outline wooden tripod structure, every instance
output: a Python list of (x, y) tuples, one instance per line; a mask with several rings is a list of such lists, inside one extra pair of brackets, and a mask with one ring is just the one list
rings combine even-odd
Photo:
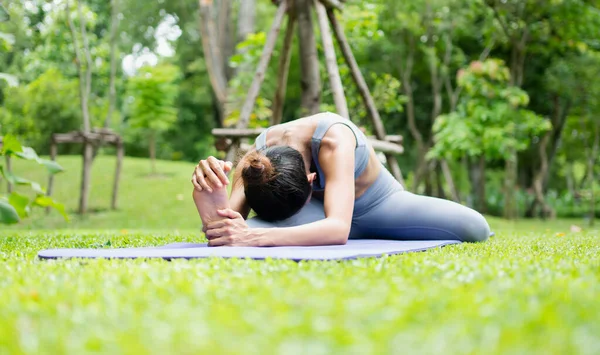
[[(75, 143), (81, 144), (86, 148), (86, 146), (98, 146), (103, 144), (107, 144), (115, 146), (117, 150), (117, 158), (111, 202), (111, 209), (116, 209), (120, 176), (124, 154), (123, 138), (109, 129), (103, 128), (94, 128), (89, 134), (82, 131), (74, 131), (66, 133), (56, 133), (51, 136), (50, 157), (52, 161), (56, 160), (58, 144)], [(84, 165), (82, 168), (82, 180), (79, 203), (78, 213), (83, 214), (87, 213), (89, 192), (89, 176), (91, 173), (91, 166), (86, 169), (84, 160)], [(47, 195), (51, 196), (53, 189), (54, 176), (50, 174), (48, 184)]]
[[(340, 0), (273, 0), (278, 8), (270, 30), (257, 68), (244, 103), (241, 109), (239, 120), (235, 128), (221, 129), (214, 129), (212, 132), (215, 137), (219, 137), (228, 141), (220, 141), (221, 149), (228, 150), (228, 160), (233, 160), (237, 155), (241, 139), (260, 133), (260, 131), (248, 129), (248, 124), (277, 40), (284, 18), (288, 17), (282, 53), (279, 62), (276, 94), (273, 103), (273, 115), (270, 123), (274, 125), (282, 122), (283, 106), (291, 56), (291, 51), (295, 25), (297, 20), (293, 10), (295, 2), (305, 2), (307, 6), (314, 5), (322, 40), (327, 71), (337, 113), (349, 120), (349, 114), (345, 95), (338, 68), (331, 29), (338, 44), (371, 119), (376, 136), (370, 140), (374, 148), (385, 153), (388, 167), (391, 172), (400, 183), (404, 184), (401, 171), (394, 154), (400, 154), (404, 151), (400, 143), (402, 139), (397, 136), (386, 136), (386, 132), (373, 99), (348, 42), (342, 27), (337, 20), (334, 11), (343, 9)], [(299, 28), (300, 33), (306, 29), (303, 22)]]

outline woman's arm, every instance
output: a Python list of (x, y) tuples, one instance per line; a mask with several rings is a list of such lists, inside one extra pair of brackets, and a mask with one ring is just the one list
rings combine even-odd
[(241, 176), (241, 169), (242, 171), (241, 163), (241, 159), (235, 170), (233, 182), (232, 184), (230, 197), (229, 202), (230, 200), (231, 209), (241, 214), (241, 215), (245, 220), (248, 216), (250, 211), (250, 207), (247, 203), (244, 190), (244, 185)]
[(254, 232), (261, 234), (261, 244), (267, 246), (300, 245), (321, 245), (342, 244), (346, 243), (350, 232), (355, 194), (354, 169), (356, 143), (354, 134), (346, 125), (334, 125), (328, 131), (321, 145), (318, 158), (326, 180), (326, 185), (324, 195), (324, 205), (325, 219), (307, 224), (293, 227), (265, 229), (258, 229)]
[(344, 125), (334, 125), (329, 130), (326, 136), (323, 140), (319, 154), (319, 161), (327, 182), (325, 190), (324, 203), (325, 219), (299, 226), (279, 228), (248, 228), (240, 214), (231, 210), (219, 211), (219, 215), (230, 219), (216, 222), (211, 224), (207, 233), (211, 246), (227, 245), (234, 246), (300, 246), (346, 244), (350, 230), (354, 203), (355, 190), (354, 181), (354, 160), (355, 138), (353, 133)]

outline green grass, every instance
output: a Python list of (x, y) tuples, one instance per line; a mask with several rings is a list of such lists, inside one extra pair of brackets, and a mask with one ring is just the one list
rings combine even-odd
[[(109, 156), (98, 156), (93, 165), (89, 203), (91, 213), (82, 217), (75, 213), (78, 207), (81, 173), (81, 157), (71, 156), (60, 156), (57, 160), (66, 171), (55, 176), (53, 196), (56, 200), (64, 204), (70, 214), (71, 220), (68, 224), (55, 210), (48, 217), (40, 210), (36, 210), (33, 218), (26, 220), (15, 228), (28, 229), (98, 229), (126, 229), (199, 230), (201, 224), (191, 197), (192, 185), (190, 181), (194, 164), (186, 162), (157, 161), (157, 175), (150, 175), (150, 165), (147, 159), (125, 158), (122, 170), (122, 176), (118, 201), (118, 208), (115, 212), (110, 209), (116, 158)], [(47, 185), (48, 176), (43, 168), (34, 164), (17, 160), (13, 164), (13, 169), (16, 174)], [(5, 191), (6, 187), (3, 182), (0, 188), (0, 195)]]
[(486, 243), (450, 246), (426, 252), (342, 262), (307, 262), (206, 259), (186, 261), (135, 260), (41, 261), (34, 256), (41, 249), (57, 247), (98, 247), (110, 241), (111, 247), (155, 245), (175, 241), (197, 241), (195, 234), (180, 234), (100, 232), (96, 233), (5, 231), (0, 239), (0, 353), (21, 354), (143, 353), (296, 354), (442, 353), (447, 354), (596, 354), (600, 352), (600, 243), (597, 229), (574, 234), (550, 224), (551, 232), (532, 232), (518, 225), (507, 228), (497, 224), (498, 235)]
[[(179, 260), (71, 260), (43, 261), (36, 258), (38, 250), (59, 247), (116, 247), (158, 245), (176, 241), (203, 241), (197, 232), (200, 223), (189, 196), (189, 176), (193, 164), (159, 162), (159, 170), (166, 178), (148, 178), (148, 162), (142, 159), (126, 159), (119, 211), (102, 211), (66, 224), (55, 214), (0, 231), (0, 354), (115, 354), (119, 353), (180, 354), (373, 354), (392, 353), (425, 354), (600, 354), (600, 232), (574, 220), (508, 222), (490, 217), (490, 222), (497, 235), (485, 243), (453, 245), (420, 253), (337, 262), (262, 261), (223, 259)], [(100, 157), (95, 165), (92, 207), (103, 208), (109, 205), (113, 158)], [(70, 191), (78, 186), (78, 160), (69, 157), (58, 160), (69, 170), (57, 179), (57, 198), (74, 211), (78, 196)], [(44, 175), (21, 164), (14, 169), (30, 177)], [(570, 232), (573, 223), (585, 228), (582, 232)]]

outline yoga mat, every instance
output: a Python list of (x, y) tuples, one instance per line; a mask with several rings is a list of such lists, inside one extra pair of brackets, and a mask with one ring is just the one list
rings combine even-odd
[(352, 259), (364, 257), (376, 257), (401, 253), (422, 251), (450, 244), (461, 243), (457, 241), (451, 240), (427, 241), (400, 241), (369, 239), (350, 240), (344, 245), (299, 247), (207, 247), (207, 244), (175, 243), (157, 247), (99, 249), (52, 249), (40, 251), (37, 256), (42, 259), (75, 258), (106, 258), (129, 259), (139, 258), (186, 259), (215, 257), (228, 258), (249, 258), (261, 260), (266, 258), (296, 260), (335, 260)]

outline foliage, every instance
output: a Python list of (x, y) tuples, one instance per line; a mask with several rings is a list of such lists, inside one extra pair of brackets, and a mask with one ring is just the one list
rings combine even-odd
[[(21, 219), (29, 216), (33, 207), (51, 207), (57, 210), (66, 220), (67, 218), (63, 205), (46, 196), (46, 192), (38, 183), (18, 176), (0, 164), (0, 175), (9, 183), (15, 186), (28, 186), (33, 192), (35, 196), (31, 197), (17, 192), (13, 192), (7, 196), (0, 196), (0, 224), (12, 224), (20, 222)], [(16, 158), (38, 163), (46, 167), (48, 174), (55, 174), (62, 171), (62, 167), (55, 162), (40, 158), (32, 148), (21, 145), (17, 139), (11, 135), (7, 135), (3, 137), (2, 148), (0, 152), (0, 156), (5, 156), (11, 158)]]
[(429, 157), (459, 158), (464, 155), (471, 156), (477, 156), (484, 155), (491, 159), (507, 159), (512, 151), (520, 151), (527, 148), (532, 137), (550, 128), (549, 121), (529, 110), (523, 108), (528, 104), (529, 98), (526, 92), (519, 88), (507, 85), (509, 78), (509, 71), (499, 59), (489, 59), (483, 62), (476, 61), (471, 63), (468, 67), (458, 72), (457, 79), (459, 87), (463, 89), (464, 93), (458, 106), (457, 111), (438, 117), (433, 127), (435, 135), (435, 147), (429, 152)]
[[(266, 32), (257, 32), (259, 33), (250, 34), (236, 46), (236, 53), (230, 59), (230, 64), (233, 69), (247, 68), (247, 70), (239, 70), (237, 74), (229, 81), (228, 100), (226, 107), (226, 117), (224, 123), (225, 126), (232, 126), (239, 120), (240, 112), (255, 74), (255, 70), (260, 59), (266, 39)], [(258, 95), (255, 105), (250, 117), (249, 127), (267, 127), (272, 114), (271, 107), (271, 101), (267, 97), (274, 95), (274, 89), (266, 90), (270, 94)]]
[(167, 64), (163, 64), (155, 67), (144, 66), (137, 75), (129, 80), (128, 87), (128, 95), (131, 101), (128, 123), (133, 128), (145, 130), (157, 133), (167, 131), (176, 119), (177, 111), (174, 105), (178, 92), (175, 82), (179, 76), (177, 67)]
[[(392, 0), (347, 1), (342, 16), (338, 15), (356, 59), (371, 91), (388, 135), (402, 135), (406, 153), (398, 156), (401, 169), (408, 180), (422, 159), (416, 136), (422, 136), (422, 149), (426, 151), (445, 125), (448, 145), (438, 143), (430, 155), (459, 156), (466, 152), (487, 155), (486, 175), (500, 171), (499, 161), (514, 149), (522, 149), (518, 157), (519, 194), (525, 197), (539, 166), (539, 144), (543, 132), (530, 126), (542, 117), (555, 120), (554, 100), (557, 96), (566, 119), (565, 132), (552, 132), (548, 148), (549, 168), (548, 189), (566, 193), (565, 162), (583, 163), (587, 158), (591, 138), (582, 127), (593, 127), (598, 116), (598, 85), (600, 16), (595, 3), (583, 0), (536, 1), (464, 0), (398, 1)], [(169, 63), (177, 67), (180, 75), (173, 85), (178, 92), (171, 106), (177, 113), (156, 140), (156, 158), (194, 161), (215, 153), (211, 129), (221, 124), (222, 116), (211, 89), (198, 26), (198, 2), (194, 0), (146, 2), (118, 0), (117, 57), (120, 63), (116, 81), (116, 106), (109, 124), (111, 128), (127, 135), (126, 151), (129, 156), (147, 156), (148, 135), (142, 129), (126, 130), (134, 121), (128, 88), (143, 63)], [(4, 133), (11, 133), (40, 154), (47, 154), (49, 134), (81, 128), (73, 38), (65, 17), (65, 1), (4, 1), (8, 21), (0, 22), (0, 122)], [(231, 20), (227, 26), (216, 28), (225, 62), (229, 54), (228, 94), (225, 116), (227, 126), (237, 121), (276, 9), (270, 1), (256, 1), (255, 33), (242, 41), (236, 36), (236, 21), (247, 14), (239, 12), (239, 1), (230, 1)], [(91, 49), (93, 79), (89, 104), (92, 126), (101, 126), (107, 116), (111, 1), (87, 0), (81, 2)], [(490, 100), (481, 93), (468, 93), (457, 77), (457, 70), (486, 57), (502, 59), (511, 70), (516, 90), (488, 78), (476, 78), (475, 82), (489, 80), (499, 96)], [(266, 126), (270, 117), (283, 35), (282, 29), (250, 120), (251, 127)], [(283, 122), (299, 118), (301, 96), (299, 54), (296, 40), (293, 46)], [(338, 48), (335, 48), (352, 120), (369, 130), (373, 127)], [(319, 30), (314, 24), (323, 88), (322, 110), (333, 110), (332, 97), (328, 87)], [(448, 160), (453, 178), (467, 180), (465, 167), (457, 161)], [(214, 0), (214, 23), (220, 23), (223, 0)], [(71, 2), (72, 18), (78, 30), (80, 18), (75, 3)], [(61, 146), (60, 153), (79, 153), (79, 146)], [(413, 59), (410, 77), (404, 78), (410, 53)], [(463, 201), (470, 184), (458, 184)], [(440, 172), (428, 180), (445, 182)], [(496, 193), (491, 184), (485, 194)], [(81, 34), (77, 30), (76, 38), (81, 46)], [(577, 190), (583, 181), (575, 181)], [(467, 116), (476, 120), (464, 121)]]
[(139, 73), (134, 77), (130, 78), (128, 83), (127, 94), (130, 101), (129, 118), (127, 122), (130, 128), (139, 132), (148, 140), (151, 158), (154, 159), (154, 155), (156, 140), (165, 132), (170, 129), (177, 119), (178, 111), (175, 104), (178, 94), (178, 87), (176, 83), (180, 74), (179, 69), (175, 66), (167, 63), (163, 63), (154, 67), (146, 66), (140, 69)]
[(275, 260), (256, 261), (237, 259), (176, 260), (169, 262), (158, 260), (64, 260), (53, 262), (35, 260), (37, 251), (48, 248), (105, 248), (155, 246), (173, 242), (201, 242), (196, 233), (99, 232), (3, 232), (0, 238), (0, 304), (0, 342), (0, 352), (32, 354), (43, 352), (60, 353), (242, 353), (246, 354), (289, 353), (327, 354), (331, 353), (380, 354), (397, 352), (400, 348), (408, 353), (429, 354), (442, 352), (446, 354), (484, 353), (489, 354), (523, 353), (532, 354), (592, 354), (597, 352), (600, 340), (597, 296), (600, 292), (598, 231), (569, 232), (571, 221), (560, 221), (543, 225), (527, 223), (495, 224), (497, 235), (487, 243), (454, 245), (425, 252), (336, 262), (299, 262)]

